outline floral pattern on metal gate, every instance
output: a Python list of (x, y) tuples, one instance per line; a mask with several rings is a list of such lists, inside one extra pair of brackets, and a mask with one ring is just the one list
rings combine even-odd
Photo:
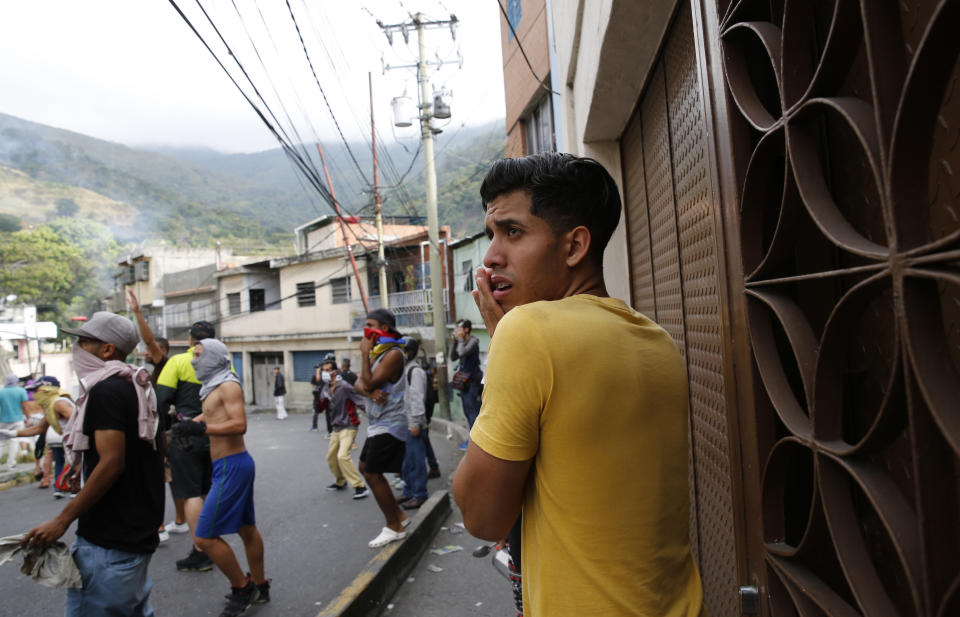
[(769, 614), (779, 616), (913, 615), (960, 616), (960, 176), (960, 0), (739, 0), (721, 8), (721, 42), (728, 93), (741, 118), (735, 120), (733, 152), (740, 175), (740, 236), (750, 340), (754, 357), (757, 436), (762, 469), (762, 524)]

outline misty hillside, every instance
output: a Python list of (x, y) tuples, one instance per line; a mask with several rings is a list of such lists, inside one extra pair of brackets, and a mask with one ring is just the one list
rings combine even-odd
[[(330, 210), (301, 180), (280, 148), (252, 154), (224, 154), (205, 149), (133, 148), (0, 114), (0, 210), (30, 224), (58, 215), (87, 215), (109, 223), (119, 241), (161, 238), (177, 244), (209, 245), (217, 240), (253, 244), (288, 246), (292, 228)], [(504, 140), (502, 121), (481, 127), (453, 129), (438, 136), (436, 144), (441, 223), (451, 225), (458, 236), (478, 229), (481, 218), (477, 190), (484, 170), (503, 153)], [(324, 147), (338, 199), (352, 212), (369, 204), (370, 195), (362, 192), (365, 183), (342, 145), (331, 144)], [(384, 189), (387, 213), (423, 215), (422, 157), (418, 156), (400, 189)], [(391, 185), (410, 166), (417, 143), (406, 143), (409, 153), (395, 142), (378, 147), (381, 163), (381, 185)], [(349, 144), (367, 180), (372, 176), (371, 157), (366, 143)], [(320, 167), (314, 145), (304, 149)]]

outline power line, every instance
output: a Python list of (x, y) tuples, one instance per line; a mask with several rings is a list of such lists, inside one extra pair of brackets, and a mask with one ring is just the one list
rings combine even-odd
[(361, 176), (369, 185), (369, 182), (363, 172), (347, 141), (344, 136), (324, 90), (318, 78), (298, 24), (289, 1), (285, 0), (291, 19), (295, 27), (305, 55), (316, 83), (322, 95), (335, 126), (348, 153)]

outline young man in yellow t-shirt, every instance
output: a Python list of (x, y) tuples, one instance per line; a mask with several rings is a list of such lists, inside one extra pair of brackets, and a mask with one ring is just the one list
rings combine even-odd
[(475, 297), (491, 338), (481, 411), (471, 431), (467, 453), (454, 477), (454, 494), (470, 533), (493, 542), (504, 538), (522, 510), (523, 602), (527, 617), (561, 617), (565, 615), (695, 617), (701, 614), (702, 594), (699, 574), (688, 541), (687, 386), (683, 361), (670, 336), (649, 319), (607, 294), (602, 273), (602, 253), (619, 221), (621, 205), (617, 187), (607, 171), (596, 161), (565, 154), (546, 153), (496, 162), (481, 185), (486, 231), (491, 243), (477, 276)]

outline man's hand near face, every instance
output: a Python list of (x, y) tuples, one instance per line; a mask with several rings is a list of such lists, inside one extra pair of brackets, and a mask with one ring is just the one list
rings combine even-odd
[(475, 276), (476, 282), (476, 288), (472, 293), (474, 299), (477, 305), (485, 324), (489, 336), (492, 337), (496, 327), (500, 320), (504, 316), (505, 312), (499, 302), (493, 298), (491, 279), (489, 270), (485, 268), (478, 268)]
[(373, 347), (373, 342), (372, 338), (363, 337), (360, 344), (360, 350), (362, 358), (369, 358), (369, 354)]

